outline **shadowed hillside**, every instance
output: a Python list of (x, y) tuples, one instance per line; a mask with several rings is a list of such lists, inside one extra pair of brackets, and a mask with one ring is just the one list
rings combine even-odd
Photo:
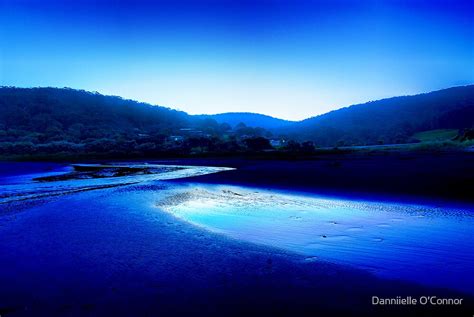
[(163, 107), (155, 106), (113, 96), (104, 96), (100, 94), (71, 89), (43, 88), (22, 89), (18, 88), (0, 88), (0, 103), (1, 107), (0, 120), (1, 128), (11, 132), (15, 131), (33, 131), (39, 134), (34, 137), (45, 139), (75, 136), (80, 138), (88, 134), (92, 137), (106, 137), (116, 133), (130, 133), (137, 129), (145, 131), (171, 132), (175, 129), (184, 125), (188, 122), (188, 115), (182, 112)]
[(322, 115), (304, 120), (292, 126), (288, 133), (297, 139), (314, 141), (318, 146), (385, 144), (413, 142), (412, 135), (418, 132), (437, 129), (455, 129), (472, 128), (474, 124), (474, 85), (457, 87), (419, 95), (390, 98), (352, 106), (333, 111)]
[[(391, 98), (345, 108), (298, 122), (292, 122), (252, 113), (228, 113), (217, 115), (191, 116), (184, 112), (101, 94), (66, 88), (24, 88), (0, 87), (0, 155), (48, 155), (62, 153), (70, 154), (119, 156), (128, 155), (139, 156), (180, 155), (214, 153), (234, 154), (244, 152), (280, 151), (312, 153), (314, 149), (313, 142), (318, 146), (345, 146), (417, 142), (429, 138), (439, 139), (440, 131), (435, 129), (450, 129), (448, 134), (442, 133), (444, 139), (449, 135), (456, 135), (458, 130), (471, 129), (474, 125), (474, 86), (464, 86), (415, 96)], [(472, 139), (469, 133), (464, 136), (458, 137), (459, 141)], [(418, 134), (428, 130), (436, 132)]]
[(180, 111), (124, 99), (114, 96), (106, 96), (96, 93), (66, 88), (25, 88), (1, 87), (0, 92), (0, 155), (46, 155), (62, 153), (92, 155), (96, 154), (117, 155), (135, 155), (185, 154), (215, 152), (231, 152), (241, 150), (245, 146), (244, 139), (258, 137), (268, 133), (264, 129), (247, 127), (233, 129), (227, 124), (220, 124), (212, 118), (199, 118)]

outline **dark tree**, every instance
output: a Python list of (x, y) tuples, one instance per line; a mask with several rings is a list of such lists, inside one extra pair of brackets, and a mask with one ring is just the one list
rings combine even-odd
[(268, 139), (261, 137), (257, 137), (253, 138), (249, 138), (244, 140), (244, 142), (248, 149), (252, 151), (264, 151), (262, 150), (272, 149), (272, 148)]

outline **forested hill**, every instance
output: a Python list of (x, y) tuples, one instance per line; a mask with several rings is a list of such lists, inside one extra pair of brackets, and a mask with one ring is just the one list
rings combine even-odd
[(127, 133), (139, 128), (144, 132), (156, 131), (168, 133), (188, 123), (189, 117), (186, 113), (163, 107), (155, 106), (113, 96), (105, 96), (100, 94), (66, 88), (62, 89), (54, 88), (34, 88), (28, 89), (4, 87), (0, 89), (0, 123), (3, 129), (35, 132), (41, 134), (41, 138), (55, 138), (61, 141), (63, 137), (75, 136), (80, 137), (85, 137), (89, 134), (94, 137), (106, 137), (118, 133)]
[[(412, 142), (414, 133), (436, 129), (461, 129), (474, 127), (474, 85), (447, 89), (421, 95), (391, 98), (345, 108), (299, 122), (290, 122), (262, 115), (245, 113), (233, 113), (214, 116), (191, 116), (184, 112), (101, 94), (65, 88), (26, 88), (0, 87), (0, 155), (44, 155), (64, 153), (121, 155), (131, 153), (138, 155), (183, 154), (272, 150), (272, 147), (290, 151), (301, 149), (310, 150), (314, 146), (309, 142), (300, 145), (295, 142), (313, 141), (316, 146), (368, 145)], [(236, 123), (241, 120), (249, 124)]]
[(346, 145), (357, 145), (399, 143), (410, 142), (413, 134), (421, 131), (437, 129), (461, 129), (474, 127), (474, 85), (469, 85), (441, 90), (420, 95), (397, 97), (370, 102), (336, 110), (322, 115), (304, 120), (292, 126), (288, 133), (299, 140), (311, 140), (321, 146)]
[(28, 154), (39, 154), (44, 155), (60, 153), (106, 153), (111, 155), (127, 153), (157, 155), (161, 153), (189, 153), (193, 151), (233, 151), (237, 146), (236, 138), (243, 136), (250, 138), (266, 135), (267, 131), (244, 126), (234, 129), (227, 124), (221, 124), (210, 118), (198, 118), (181, 111), (120, 98), (115, 96), (106, 96), (96, 93), (66, 88), (28, 88), (0, 87), (0, 155), (11, 154), (19, 155)]

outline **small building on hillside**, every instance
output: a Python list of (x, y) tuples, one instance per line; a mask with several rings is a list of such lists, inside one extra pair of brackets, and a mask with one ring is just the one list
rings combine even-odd
[(276, 148), (284, 146), (286, 142), (284, 141), (286, 140), (276, 139), (272, 139), (271, 138), (270, 143), (271, 146)]
[(184, 141), (184, 137), (183, 136), (173, 135), (171, 136), (169, 136), (169, 141), (174, 142), (180, 143)]

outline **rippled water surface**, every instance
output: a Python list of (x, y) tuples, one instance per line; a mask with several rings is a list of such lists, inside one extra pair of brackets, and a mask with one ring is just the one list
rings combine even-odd
[[(341, 199), (286, 191), (268, 190), (239, 186), (195, 184), (188, 177), (225, 171), (229, 168), (220, 167), (132, 164), (126, 166), (145, 171), (114, 177), (99, 173), (91, 175), (78, 174), (66, 179), (56, 178), (66, 173), (74, 173), (72, 166), (49, 163), (1, 163), (0, 168), (0, 207), (37, 199), (46, 199), (83, 191), (93, 190), (173, 179), (183, 179), (176, 183), (168, 183), (163, 187), (156, 187), (156, 201), (150, 201), (158, 212), (164, 211), (204, 229), (237, 239), (278, 248), (304, 255), (307, 262), (316, 264), (321, 261), (335, 262), (370, 271), (381, 277), (392, 279), (398, 279), (474, 293), (474, 244), (473, 231), (474, 225), (473, 208), (467, 207), (443, 206)], [(54, 224), (43, 224), (42, 230), (54, 230)], [(64, 209), (65, 220), (77, 216)], [(127, 201), (126, 206), (135, 207), (135, 201)], [(76, 235), (85, 235), (79, 229)], [(88, 206), (86, 199), (82, 205)], [(5, 222), (4, 229), (10, 224)]]
[(429, 285), (451, 288), (474, 293), (474, 241), (473, 236), (474, 220), (472, 210), (466, 209), (409, 204), (348, 200), (319, 197), (288, 192), (262, 190), (236, 186), (190, 185), (187, 189), (159, 207), (198, 226), (235, 238), (285, 249), (306, 255), (309, 262), (328, 261), (346, 264), (371, 271), (382, 277), (413, 281)]
[[(98, 178), (79, 174), (77, 176), (62, 180), (44, 181), (38, 181), (38, 179), (46, 178), (50, 178), (74, 172), (74, 168), (69, 165), (65, 165), (50, 163), (0, 163), (0, 204), (5, 204), (10, 202), (55, 196), (90, 190), (128, 185), (146, 182), (184, 178), (189, 177), (225, 171), (231, 168), (223, 167), (191, 166), (162, 165), (156, 164), (133, 164), (129, 163), (113, 164), (109, 166), (141, 168), (149, 170), (147, 173), (139, 173), (115, 177), (102, 177)], [(100, 164), (77, 164), (83, 166), (100, 166)]]

